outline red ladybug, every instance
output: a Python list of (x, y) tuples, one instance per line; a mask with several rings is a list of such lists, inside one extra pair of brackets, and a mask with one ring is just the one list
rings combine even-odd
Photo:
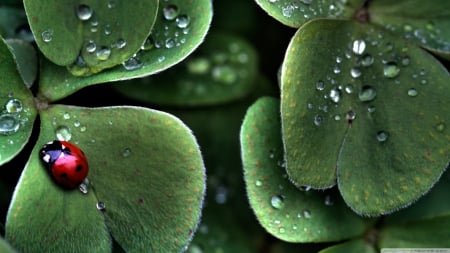
[(79, 186), (87, 176), (89, 169), (87, 159), (82, 150), (71, 142), (55, 140), (43, 145), (39, 153), (40, 158), (46, 166), (56, 182), (64, 188), (69, 189), (73, 189)]

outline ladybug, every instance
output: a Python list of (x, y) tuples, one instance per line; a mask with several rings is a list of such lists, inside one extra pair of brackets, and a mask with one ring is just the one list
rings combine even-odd
[(65, 189), (73, 189), (79, 186), (87, 176), (89, 169), (87, 159), (82, 150), (77, 146), (69, 142), (65, 141), (54, 140), (46, 144), (40, 149), (39, 156), (41, 160), (45, 165), (55, 181), (57, 183)]

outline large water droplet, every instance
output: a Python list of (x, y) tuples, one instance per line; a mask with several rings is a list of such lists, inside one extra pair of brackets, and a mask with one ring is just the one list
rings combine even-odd
[(143, 67), (143, 63), (138, 56), (134, 56), (130, 58), (129, 59), (122, 63), (123, 67), (127, 70), (130, 71), (142, 68)]
[(127, 44), (127, 42), (123, 39), (121, 38), (119, 39), (110, 46), (120, 49), (124, 48)]
[(6, 113), (7, 114), (1, 114), (0, 117), (0, 134), (5, 135), (10, 135), (15, 133), (19, 130), (20, 126), (20, 122), (18, 116), (14, 114), (10, 114)]
[(349, 94), (353, 93), (354, 88), (353, 87), (350, 83), (349, 85), (345, 86), (345, 89), (344, 89), (347, 94)]
[(111, 53), (111, 49), (107, 47), (103, 47), (97, 51), (96, 55), (97, 59), (102, 61), (106, 60), (110, 57)]
[(357, 55), (362, 55), (364, 52), (366, 48), (366, 44), (364, 40), (359, 39), (354, 41), (353, 40), (352, 51)]
[(181, 15), (176, 18), (176, 23), (178, 28), (187, 28), (189, 26), (190, 22), (190, 17), (186, 15)]
[(178, 16), (179, 12), (178, 6), (173, 4), (169, 4), (163, 8), (163, 15), (166, 20), (174, 20)]
[(98, 202), (96, 203), (96, 207), (99, 211), (103, 211), (102, 212), (106, 210), (106, 206), (104, 202)]
[(271, 206), (276, 209), (280, 209), (283, 208), (284, 204), (284, 199), (285, 197), (281, 195), (276, 195), (271, 198)]
[(418, 91), (414, 88), (410, 88), (407, 92), (408, 96), (412, 97), (416, 97), (418, 95)]
[(320, 81), (317, 81), (316, 85), (316, 89), (320, 91), (324, 90), (325, 86), (325, 84), (322, 80), (318, 80)]
[(7, 112), (10, 113), (19, 113), (23, 110), (23, 106), (21, 101), (18, 99), (12, 99), (8, 101), (5, 106)]
[(359, 92), (358, 96), (361, 101), (366, 102), (374, 100), (376, 96), (376, 91), (373, 87), (369, 86), (363, 86), (360, 92)]
[(62, 126), (58, 126), (55, 130), (56, 138), (61, 141), (70, 141), (72, 134), (70, 128), (64, 125), (60, 125)]
[(351, 67), (350, 73), (351, 77), (356, 78), (360, 77), (362, 73), (360, 69), (357, 67), (353, 67), (352, 69)]
[(88, 5), (84, 4), (79, 4), (76, 10), (77, 17), (81, 20), (84, 21), (88, 20), (92, 17), (93, 13), (92, 9)]
[(398, 76), (400, 71), (400, 69), (397, 64), (398, 63), (392, 62), (387, 62), (384, 67), (383, 71), (383, 75), (388, 78), (394, 78)]
[(96, 48), (97, 48), (96, 44), (93, 40), (89, 40), (86, 45), (85, 48), (85, 49), (88, 53), (92, 53), (95, 52)]
[(383, 131), (379, 131), (376, 136), (376, 138), (379, 142), (383, 142), (387, 141), (387, 140), (389, 136), (387, 132)]
[(41, 33), (42, 40), (45, 42), (50, 42), (53, 38), (53, 30), (49, 29), (50, 30), (46, 30)]
[(337, 103), (339, 102), (341, 95), (341, 94), (340, 90), (336, 89), (331, 89), (329, 94), (329, 98), (330, 98), (332, 102)]

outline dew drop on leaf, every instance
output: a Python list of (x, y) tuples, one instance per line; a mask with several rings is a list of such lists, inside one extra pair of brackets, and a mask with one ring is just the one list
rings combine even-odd
[(190, 17), (187, 15), (181, 15), (176, 18), (176, 23), (178, 28), (187, 28), (189, 26), (190, 22)]
[(316, 84), (316, 89), (320, 91), (324, 90), (325, 86), (325, 83), (321, 80), (319, 80)]
[(400, 71), (400, 69), (397, 64), (398, 63), (392, 62), (387, 62), (384, 67), (383, 70), (383, 75), (388, 78), (394, 78), (398, 76)]
[(371, 86), (363, 86), (361, 90), (358, 95), (360, 101), (367, 102), (374, 100), (376, 96), (376, 90)]
[(47, 43), (51, 41), (53, 38), (53, 30), (49, 30), (51, 29), (47, 30), (46, 30), (41, 33), (42, 40)]
[(64, 125), (60, 125), (62, 126), (58, 126), (55, 130), (56, 138), (61, 141), (70, 141), (72, 134), (70, 128)]
[(256, 180), (255, 183), (256, 187), (257, 185), (258, 187), (263, 185), (262, 181), (258, 180)]
[(102, 61), (106, 60), (110, 57), (111, 53), (111, 49), (107, 47), (103, 47), (97, 51), (96, 55), (97, 59)]
[(331, 89), (329, 94), (329, 98), (330, 98), (332, 102), (337, 103), (339, 102), (341, 96), (341, 92), (337, 89)]
[(353, 40), (352, 49), (353, 53), (357, 55), (362, 55), (364, 52), (366, 48), (366, 44), (364, 40), (359, 39), (354, 41)]
[(192, 74), (205, 74), (209, 72), (211, 66), (210, 61), (206, 58), (200, 57), (196, 57), (198, 58), (195, 58), (188, 60), (187, 64), (187, 70)]
[(134, 56), (130, 58), (129, 59), (122, 63), (123, 67), (127, 70), (130, 71), (142, 68), (143, 67), (143, 63), (138, 56)]
[(387, 141), (387, 140), (389, 136), (387, 132), (383, 131), (379, 131), (376, 136), (376, 137), (379, 142), (383, 142)]
[(365, 67), (371, 66), (373, 64), (374, 60), (374, 58), (369, 54), (364, 54), (362, 57), (361, 61), (361, 65)]
[(18, 116), (14, 114), (5, 113), (0, 115), (0, 134), (5, 135), (10, 135), (15, 133), (19, 130), (20, 126), (20, 122)]
[(303, 217), (308, 219), (311, 218), (311, 212), (309, 210), (305, 209), (304, 211), (303, 209)]
[(102, 212), (106, 210), (106, 206), (104, 202), (98, 202), (96, 203), (96, 207), (99, 211), (103, 211)]
[(412, 97), (416, 97), (418, 95), (418, 91), (416, 89), (412, 88), (410, 89), (409, 89), (407, 93), (408, 95), (408, 96)]
[(76, 10), (77, 17), (81, 20), (84, 21), (88, 20), (92, 17), (93, 13), (92, 9), (88, 5), (84, 4), (79, 4)]
[(23, 110), (23, 106), (21, 101), (18, 99), (12, 99), (8, 101), (5, 106), (7, 112), (10, 113), (19, 113)]
[(280, 195), (276, 195), (271, 198), (271, 206), (276, 209), (280, 209), (284, 207), (284, 196)]
[(349, 85), (345, 86), (345, 89), (344, 89), (347, 94), (349, 94), (353, 93), (354, 88), (353, 87), (350, 83)]
[(352, 78), (356, 78), (360, 77), (362, 73), (361, 70), (357, 67), (353, 67), (352, 69), (351, 67), (350, 74)]
[(225, 65), (221, 65), (223, 66), (215, 66), (212, 70), (212, 76), (215, 81), (218, 81), (226, 84), (230, 84), (234, 83), (237, 79), (237, 77), (238, 77), (236, 72), (232, 67)]
[(445, 128), (445, 124), (442, 122), (440, 123), (438, 123), (435, 128), (437, 128), (435, 129), (439, 132), (443, 132)]
[(125, 148), (122, 153), (122, 156), (125, 157), (129, 157), (131, 154), (131, 149), (129, 148)]
[(93, 40), (89, 40), (86, 44), (85, 48), (86, 52), (91, 53), (95, 52), (96, 48), (97, 48), (96, 44)]
[(173, 4), (169, 4), (163, 8), (163, 15), (165, 19), (171, 21), (169, 20), (174, 20), (178, 16), (179, 12), (178, 6), (177, 6)]
[(315, 115), (314, 120), (314, 125), (319, 126), (323, 123), (323, 118), (319, 115)]

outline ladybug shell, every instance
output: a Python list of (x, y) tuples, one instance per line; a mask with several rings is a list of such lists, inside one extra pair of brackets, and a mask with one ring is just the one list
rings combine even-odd
[(47, 167), (53, 178), (58, 184), (67, 189), (73, 189), (79, 186), (87, 176), (89, 168), (86, 157), (81, 149), (75, 145), (69, 142), (55, 140), (44, 145), (39, 152), (40, 158)]

